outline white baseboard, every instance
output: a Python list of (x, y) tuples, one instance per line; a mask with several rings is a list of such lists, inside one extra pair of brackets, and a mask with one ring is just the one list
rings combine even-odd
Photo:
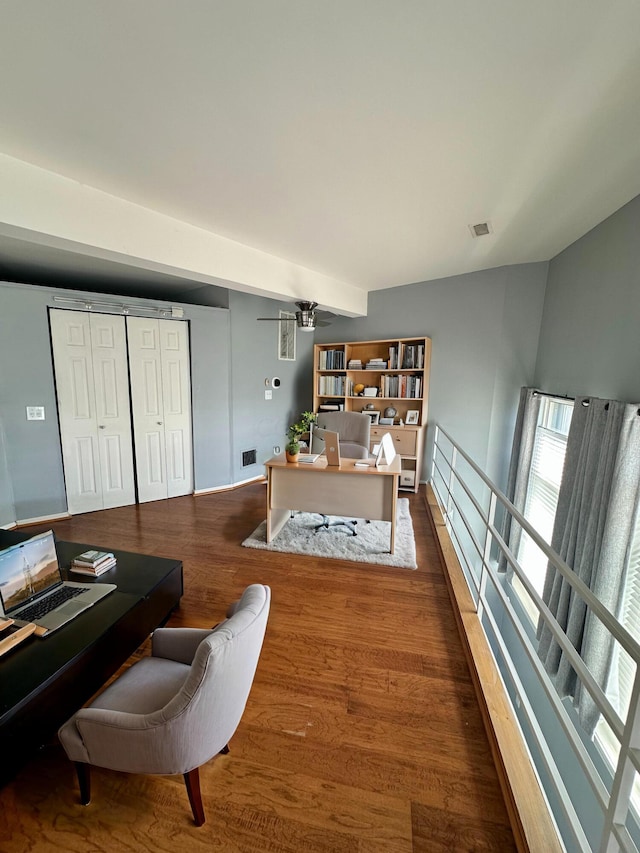
[(226, 485), (204, 489), (199, 489), (194, 491), (194, 496), (206, 495), (224, 491), (232, 490), (251, 483), (262, 482), (266, 483), (266, 478), (263, 474), (256, 477)]
[(25, 526), (51, 522), (64, 520), (72, 517), (69, 512), (46, 516), (30, 518), (28, 519), (20, 519), (16, 521), (14, 526)]

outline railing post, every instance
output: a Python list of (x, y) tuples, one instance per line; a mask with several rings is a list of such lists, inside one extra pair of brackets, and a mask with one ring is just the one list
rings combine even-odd
[(613, 825), (621, 826), (625, 824), (630, 805), (631, 796), (636, 774), (634, 766), (629, 759), (629, 751), (638, 749), (640, 745), (640, 666), (636, 666), (636, 672), (627, 715), (624, 732), (620, 745), (617, 767), (611, 791), (608, 809), (606, 815), (600, 849), (601, 853), (616, 853), (620, 848), (618, 843), (613, 834)]
[(451, 456), (449, 480), (447, 490), (447, 528), (451, 524), (450, 519), (453, 509), (453, 501), (452, 494), (455, 481), (455, 477), (454, 473), (457, 462), (457, 448), (452, 444), (452, 452)]
[(487, 568), (490, 555), (492, 539), (490, 530), (494, 525), (497, 502), (497, 496), (492, 489), (490, 495), (490, 500), (485, 533), (485, 539), (483, 551), (481, 573), (478, 596), (478, 602), (477, 609), (478, 617), (482, 619), (485, 597), (487, 578)]

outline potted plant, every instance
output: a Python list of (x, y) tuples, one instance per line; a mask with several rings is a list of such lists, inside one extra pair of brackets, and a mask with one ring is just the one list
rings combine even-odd
[(317, 417), (315, 413), (307, 411), (302, 413), (300, 419), (296, 422), (290, 425), (288, 429), (288, 439), (285, 448), (286, 457), (288, 462), (297, 462), (300, 451), (300, 438), (309, 431), (310, 425), (316, 421)]

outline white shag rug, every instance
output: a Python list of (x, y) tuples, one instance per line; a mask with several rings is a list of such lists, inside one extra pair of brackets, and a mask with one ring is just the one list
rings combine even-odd
[(362, 562), (413, 569), (417, 569), (414, 532), (407, 497), (397, 500), (395, 554), (389, 554), (391, 522), (358, 520), (356, 537), (344, 526), (332, 527), (314, 532), (314, 527), (322, 522), (322, 516), (315, 513), (299, 512), (289, 519), (270, 545), (266, 543), (266, 520), (262, 522), (250, 536), (241, 543), (244, 547)]

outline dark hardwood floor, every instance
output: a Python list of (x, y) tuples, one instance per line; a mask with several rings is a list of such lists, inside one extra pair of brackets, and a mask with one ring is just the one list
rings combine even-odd
[(60, 539), (183, 559), (186, 595), (170, 622), (173, 626), (212, 626), (250, 582), (263, 582), (272, 588), (272, 608), (263, 651), (243, 721), (230, 744), (231, 751), (200, 768), (206, 825), (195, 828), (182, 778), (131, 776), (95, 768), (92, 772), (92, 803), (81, 807), (74, 772), (57, 742), (51, 743), (1, 793), (0, 850), (4, 853), (43, 851), (219, 851), (231, 853), (433, 853), (440, 851), (511, 851), (516, 849), (421, 496), (409, 495), (420, 568), (415, 571), (244, 549), (239, 545), (264, 517), (265, 485), (255, 484), (214, 495), (181, 498), (78, 516), (52, 525)]

